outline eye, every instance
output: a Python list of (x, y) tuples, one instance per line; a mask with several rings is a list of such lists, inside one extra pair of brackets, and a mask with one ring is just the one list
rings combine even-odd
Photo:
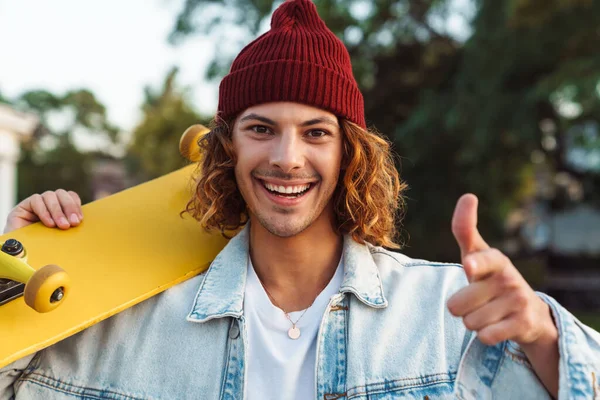
[(261, 125), (256, 125), (249, 127), (249, 129), (256, 133), (261, 134), (266, 134), (270, 133), (270, 131), (268, 127)]
[(312, 130), (307, 133), (307, 135), (311, 138), (320, 138), (325, 136), (329, 134), (327, 131), (321, 130)]

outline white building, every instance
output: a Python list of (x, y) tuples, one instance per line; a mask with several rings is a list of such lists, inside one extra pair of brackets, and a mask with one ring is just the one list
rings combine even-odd
[(4, 228), (9, 211), (15, 206), (16, 202), (17, 178), (17, 170), (16, 165), (19, 159), (20, 151), (20, 142), (29, 140), (39, 123), (39, 119), (36, 115), (19, 112), (5, 105), (0, 104), (0, 232)]

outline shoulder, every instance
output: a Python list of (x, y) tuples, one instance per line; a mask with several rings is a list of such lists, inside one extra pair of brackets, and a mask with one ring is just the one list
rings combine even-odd
[(141, 339), (146, 340), (155, 333), (168, 331), (175, 327), (182, 330), (188, 324), (186, 318), (191, 308), (195, 296), (205, 277), (205, 272), (176, 285), (162, 292), (116, 314), (59, 343), (53, 347), (83, 348), (95, 347), (107, 340), (112, 343), (119, 343), (123, 342), (132, 343)]
[(397, 251), (393, 251), (380, 246), (375, 246), (367, 243), (368, 248), (375, 261), (383, 263), (393, 268), (413, 268), (417, 267), (426, 268), (438, 268), (442, 269), (446, 268), (450, 270), (462, 270), (462, 265), (458, 263), (443, 262), (431, 261), (423, 259), (417, 259), (409, 257), (402, 253)]
[[(34, 363), (39, 364), (39, 359), (57, 354), (59, 358), (63, 358), (64, 354), (86, 351), (93, 349), (98, 349), (106, 345), (107, 340), (112, 343), (117, 344), (125, 340), (130, 342), (139, 339), (139, 335), (131, 335), (131, 330), (143, 327), (147, 327), (149, 322), (160, 320), (165, 320), (169, 321), (167, 325), (171, 325), (174, 321), (185, 323), (186, 316), (190, 308), (195, 294), (205, 277), (204, 272), (165, 291), (97, 323), (84, 330), (57, 343), (40, 352), (24, 357), (9, 365), (0, 369), (0, 389), (7, 376), (26, 369), (35, 357)], [(103, 352), (110, 351), (104, 348)]]
[(432, 261), (424, 259), (412, 258), (402, 253), (377, 246), (367, 244), (370, 253), (379, 271), (383, 285), (387, 293), (397, 292), (400, 288), (404, 288), (403, 292), (418, 291), (419, 298), (429, 295), (446, 298), (468, 284), (467, 279), (461, 264), (455, 263)]
[(372, 342), (373, 332), (379, 332), (378, 340), (386, 344), (384, 352), (394, 363), (399, 354), (413, 354), (413, 358), (423, 365), (425, 369), (440, 363), (442, 359), (450, 360), (451, 364), (457, 364), (468, 337), (462, 320), (451, 315), (447, 307), (447, 302), (450, 297), (468, 284), (465, 274), (460, 264), (433, 261), (411, 258), (404, 254), (379, 247), (366, 244), (368, 252), (376, 267), (386, 305), (376, 310), (371, 307), (354, 307), (353, 312), (358, 317), (354, 318), (368, 328), (364, 337), (364, 343)]
[[(168, 392), (168, 385), (162, 387), (152, 376), (162, 375), (174, 377), (166, 367), (177, 353), (178, 365), (196, 365), (193, 369), (176, 372), (180, 376), (189, 375), (180, 381), (193, 382), (194, 376), (212, 376), (215, 372), (211, 367), (214, 363), (197, 363), (199, 353), (210, 360), (219, 360), (219, 349), (225, 348), (229, 323), (225, 318), (201, 324), (188, 322), (187, 317), (198, 288), (204, 279), (204, 275), (198, 275), (111, 317), (38, 353), (31, 363), (22, 380), (35, 383), (36, 379), (45, 379), (53, 382), (54, 387), (68, 388), (102, 387), (106, 384), (129, 393), (142, 393), (154, 384), (159, 385), (150, 391), (156, 393)], [(165, 377), (165, 381), (176, 382), (181, 380)], [(145, 394), (139, 398), (148, 398)]]

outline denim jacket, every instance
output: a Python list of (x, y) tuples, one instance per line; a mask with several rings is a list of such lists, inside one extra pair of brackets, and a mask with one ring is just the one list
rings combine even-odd
[[(509, 341), (486, 347), (456, 318), (447, 311), (446, 302), (451, 295), (467, 284), (461, 265), (414, 260), (379, 247), (359, 244), (345, 236), (343, 253), (345, 274), (339, 293), (333, 296), (322, 318), (317, 340), (315, 399), (388, 399), (403, 398), (426, 399), (536, 399), (549, 397), (517, 344)], [(208, 271), (59, 343), (0, 370), (0, 399), (120, 399), (243, 399), (246, 374), (247, 341), (243, 304), (248, 254), (248, 229), (243, 229), (219, 254)], [(564, 399), (590, 399), (600, 395), (600, 334), (583, 325), (550, 297), (539, 294), (550, 306), (560, 334), (559, 398)]]

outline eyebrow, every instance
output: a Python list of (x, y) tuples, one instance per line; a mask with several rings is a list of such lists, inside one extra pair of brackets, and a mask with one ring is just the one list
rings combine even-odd
[(259, 115), (254, 113), (252, 113), (245, 116), (240, 119), (240, 123), (249, 120), (256, 120), (275, 126), (278, 124), (276, 122), (268, 118)]
[(302, 123), (301, 126), (305, 127), (306, 126), (315, 125), (321, 123), (327, 124), (333, 126), (337, 128), (339, 128), (338, 123), (329, 118), (325, 117), (321, 117), (319, 118), (312, 119)]
[[(327, 124), (335, 127), (339, 129), (338, 123), (327, 117), (318, 117), (320, 118), (315, 118), (304, 122), (299, 125), (303, 127), (314, 125), (321, 123)], [(249, 120), (257, 120), (273, 126), (279, 125), (274, 121), (266, 117), (253, 113), (251, 113), (241, 118), (239, 122), (243, 122)]]

